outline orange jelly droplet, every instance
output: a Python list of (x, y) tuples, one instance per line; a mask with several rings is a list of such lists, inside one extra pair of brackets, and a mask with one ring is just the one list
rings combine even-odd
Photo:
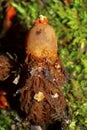
[(11, 7), (8, 7), (6, 11), (6, 15), (8, 19), (12, 19), (16, 14), (16, 12), (13, 6), (9, 6)]
[(2, 91), (0, 91), (0, 108), (7, 108), (8, 107), (8, 103), (6, 97), (6, 92)]

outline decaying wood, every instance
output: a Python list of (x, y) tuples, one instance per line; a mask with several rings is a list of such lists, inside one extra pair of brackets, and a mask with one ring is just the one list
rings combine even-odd
[(4, 82), (5, 81), (11, 83), (13, 82), (13, 84), (17, 84), (19, 82), (20, 74), (18, 74), (19, 72), (18, 71), (20, 70), (20, 66), (16, 60), (14, 56), (13, 57), (10, 53), (6, 52), (8, 53), (1, 53), (0, 56), (0, 82)]
[(12, 65), (11, 67), (11, 65), (10, 61), (8, 57), (2, 54), (1, 56), (0, 54), (0, 81), (4, 81), (5, 80), (9, 77)]

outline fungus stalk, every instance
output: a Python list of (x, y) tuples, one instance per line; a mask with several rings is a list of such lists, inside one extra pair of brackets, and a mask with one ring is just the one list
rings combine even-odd
[[(58, 49), (57, 42), (57, 38), (54, 29), (48, 24), (48, 20), (44, 17), (43, 18), (37, 19), (34, 24), (32, 28), (28, 31), (26, 39), (25, 47), (26, 51), (26, 58), (24, 66), (24, 69), (25, 83), (21, 85), (20, 90), (19, 88), (20, 97), (19, 102), (20, 100), (20, 108), (25, 114), (26, 119), (32, 124), (37, 125), (42, 125), (51, 123), (57, 120), (60, 121), (65, 117), (65, 113), (66, 103), (62, 90), (62, 86), (66, 83), (66, 73), (64, 68), (61, 62), (61, 60), (57, 54)], [(25, 70), (26, 68), (26, 72)]]

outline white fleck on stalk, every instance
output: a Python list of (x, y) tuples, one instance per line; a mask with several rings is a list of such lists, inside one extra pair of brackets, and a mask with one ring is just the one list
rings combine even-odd
[(34, 99), (39, 102), (43, 100), (45, 97), (43, 93), (39, 91), (39, 92), (34, 95)]
[(14, 84), (17, 85), (19, 81), (20, 77), (20, 75), (18, 75), (13, 81)]
[(51, 95), (52, 98), (58, 98), (59, 97), (58, 93), (53, 94), (55, 95)]

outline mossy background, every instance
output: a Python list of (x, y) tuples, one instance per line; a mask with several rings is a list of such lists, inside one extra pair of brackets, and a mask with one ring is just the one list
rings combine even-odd
[[(30, 0), (29, 2), (26, 0), (1, 0), (0, 3), (0, 22), (5, 17), (3, 14), (3, 8), (2, 4), (3, 2), (7, 2), (14, 6), (17, 12), (16, 17), (22, 26), (23, 27), (23, 31), (27, 30), (31, 27), (33, 23), (41, 14), (44, 15), (48, 18), (49, 22), (54, 28), (56, 32), (58, 39), (58, 54), (59, 54), (66, 69), (68, 73), (69, 78), (69, 82), (63, 87), (64, 94), (67, 101), (68, 102), (69, 110), (71, 117), (71, 122), (67, 129), (68, 130), (87, 130), (87, 0), (69, 0), (71, 1), (65, 0), (37, 0)], [(10, 110), (6, 110), (6, 111), (1, 109), (0, 112), (0, 130), (8, 130), (13, 128), (9, 127), (13, 124), (12, 123), (14, 124), (14, 120), (16, 120), (17, 124), (18, 125), (19, 119), (18, 115), (14, 112)], [(17, 128), (17, 130), (22, 130), (20, 124)]]

